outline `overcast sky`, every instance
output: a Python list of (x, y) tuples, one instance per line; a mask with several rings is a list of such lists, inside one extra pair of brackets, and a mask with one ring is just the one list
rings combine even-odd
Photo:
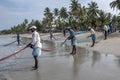
[[(0, 0), (0, 30), (7, 29), (9, 29), (15, 25), (22, 23), (24, 19), (28, 19), (30, 22), (32, 18), (33, 19), (42, 20), (43, 16), (44, 9), (47, 7), (48, 7), (53, 11), (54, 8), (59, 8), (64, 7), (69, 8), (71, 1), (72, 0)], [(80, 2), (81, 4), (86, 6), (87, 8), (87, 4), (91, 2), (92, 1), (94, 1), (98, 3), (99, 9), (102, 9), (107, 12), (111, 12), (115, 14), (118, 14), (119, 11), (114, 10), (110, 8), (109, 3), (115, 0), (79, 0), (79, 4)]]

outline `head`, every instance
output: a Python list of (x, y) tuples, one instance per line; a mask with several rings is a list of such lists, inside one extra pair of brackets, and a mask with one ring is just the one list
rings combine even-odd
[(71, 28), (69, 27), (67, 27), (66, 30), (70, 31)]
[(35, 26), (33, 26), (28, 29), (32, 30), (30, 31), (33, 32), (38, 28)]
[(92, 30), (91, 29), (91, 27), (88, 27), (88, 31)]

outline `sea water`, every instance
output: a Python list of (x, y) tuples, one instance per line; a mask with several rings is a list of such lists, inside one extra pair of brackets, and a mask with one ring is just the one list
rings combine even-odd
[[(19, 50), (21, 47), (24, 46), (24, 45), (21, 44), (19, 47), (16, 40), (16, 37), (12, 37), (12, 36), (0, 36), (0, 59), (6, 57), (6, 56), (10, 55), (16, 52), (15, 51)], [(5, 60), (4, 61), (0, 61), (0, 67), (2, 68), (2, 67), (7, 67), (8, 65), (11, 65), (12, 63), (14, 63), (16, 57), (12, 57)], [(14, 42), (15, 43), (9, 44), (9, 43)], [(16, 42), (14, 42), (15, 40)], [(8, 45), (7, 44), (8, 44)]]

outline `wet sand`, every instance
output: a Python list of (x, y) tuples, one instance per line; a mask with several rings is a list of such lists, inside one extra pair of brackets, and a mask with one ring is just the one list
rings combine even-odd
[[(89, 46), (91, 43), (90, 42), (86, 42), (77, 44), (77, 54), (73, 56), (71, 55), (69, 55), (71, 48), (70, 46), (66, 45), (62, 46), (64, 47), (59, 47), (59, 45), (57, 45), (57, 49), (56, 51), (52, 52), (42, 52), (42, 54), (39, 58), (39, 69), (37, 70), (32, 70), (32, 68), (31, 68), (34, 63), (33, 56), (32, 58), (31, 51), (33, 50), (29, 49), (29, 48), (22, 52), (22, 54), (18, 57), (16, 59), (15, 63), (11, 65), (6, 67), (0, 68), (0, 73), (3, 74), (9, 78), (6, 80), (119, 80), (120, 78), (120, 56), (118, 55), (114, 55), (113, 51), (114, 52), (116, 52), (116, 50), (117, 48), (119, 50), (119, 36), (117, 37), (112, 37), (107, 40), (101, 40), (100, 42), (96, 44), (94, 48), (89, 47)], [(111, 53), (106, 55), (104, 51), (108, 51), (113, 52)], [(52, 43), (48, 44), (48, 41), (46, 45), (56, 45), (56, 44)], [(111, 46), (109, 49), (105, 46)], [(89, 34), (85, 34), (83, 37), (88, 35)], [(113, 40), (116, 40), (114, 44)], [(115, 48), (115, 49), (111, 50), (113, 48)], [(78, 36), (82, 37), (79, 35), (78, 35)], [(118, 48), (115, 47), (117, 46)]]

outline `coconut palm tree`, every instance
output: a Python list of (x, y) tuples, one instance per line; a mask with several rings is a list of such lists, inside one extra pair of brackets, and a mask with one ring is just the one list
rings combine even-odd
[(98, 19), (100, 23), (99, 25), (100, 27), (104, 26), (104, 24), (108, 23), (106, 22), (107, 20), (107, 14), (102, 10), (100, 10), (99, 13), (99, 18)]
[(51, 29), (52, 27), (53, 18), (53, 14), (47, 6), (44, 11), (44, 13), (45, 19), (43, 19), (47, 22), (45, 23), (47, 28)]
[(58, 22), (59, 10), (58, 8), (55, 8), (53, 12), (54, 17), (53, 15), (54, 19), (53, 22), (56, 28), (57, 26), (58, 28)]
[(59, 12), (59, 16), (61, 21), (62, 21), (62, 28), (67, 26), (66, 25), (66, 24), (68, 16), (67, 9), (64, 7), (62, 7)]
[(87, 10), (85, 6), (81, 6), (79, 10), (79, 15), (78, 26), (83, 29), (85, 29), (87, 25), (88, 19), (87, 18), (88, 14), (87, 16)]
[(59, 9), (57, 8), (55, 8), (53, 14), (54, 12), (54, 16), (58, 16), (59, 14)]
[(112, 20), (112, 21), (115, 25), (118, 21), (118, 19), (116, 15), (113, 15)]
[(112, 18), (112, 14), (111, 13), (107, 13), (107, 22), (110, 22)]
[(60, 14), (59, 14), (61, 19), (63, 20), (61, 21), (65, 21), (65, 20), (68, 16), (67, 9), (64, 7), (63, 6), (60, 10)]
[(97, 21), (99, 11), (98, 6), (96, 2), (90, 2), (92, 3), (88, 3), (89, 8), (88, 6), (87, 10), (88, 8), (88, 12), (89, 20), (91, 20), (91, 22), (95, 23), (96, 19)]
[(78, 4), (78, 0), (71, 0), (71, 4), (70, 8), (71, 12), (74, 17), (78, 17), (76, 16), (78, 15), (80, 6), (81, 6), (79, 2)]
[(114, 0), (114, 1), (110, 3), (110, 7), (114, 9), (115, 8), (120, 10), (120, 0)]

